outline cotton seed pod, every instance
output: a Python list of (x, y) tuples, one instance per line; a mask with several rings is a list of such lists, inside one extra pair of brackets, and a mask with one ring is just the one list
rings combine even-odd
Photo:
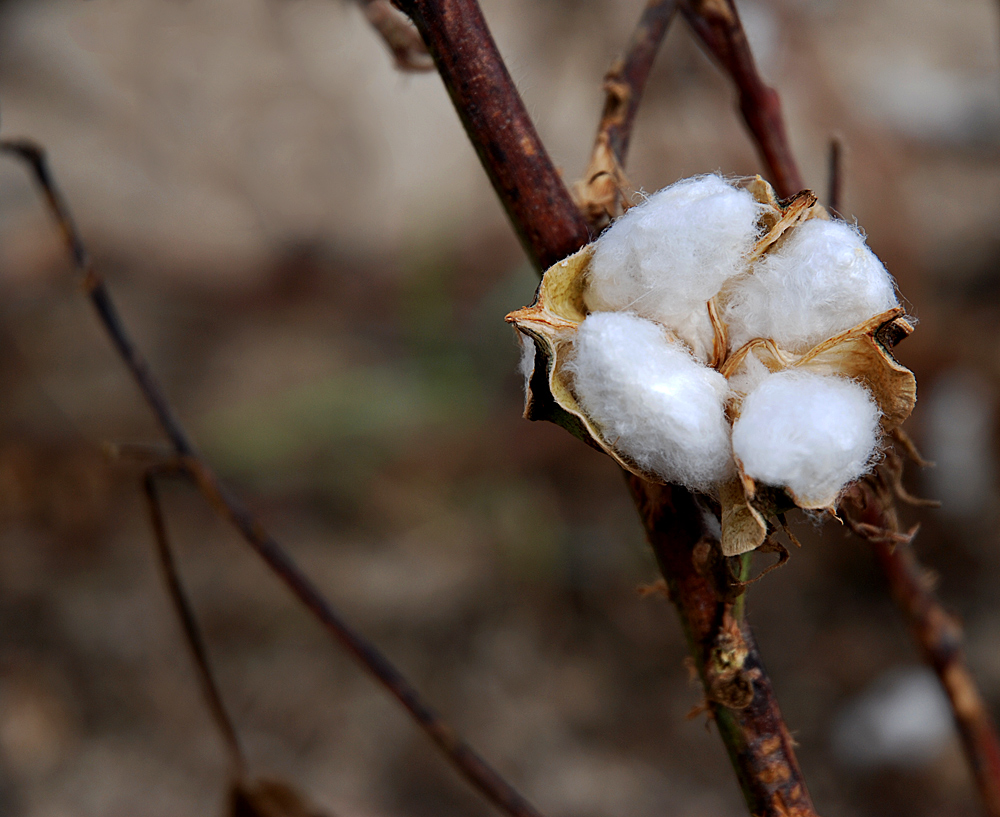
[[(726, 377), (734, 389), (727, 408), (730, 422), (738, 420), (744, 394), (737, 385), (753, 375), (753, 366), (765, 374), (795, 368), (807, 372), (851, 378), (866, 389), (879, 409), (882, 433), (889, 432), (909, 416), (917, 396), (913, 374), (894, 359), (890, 347), (913, 330), (900, 307), (885, 311), (801, 353), (780, 348), (771, 338), (754, 338), (737, 349), (730, 349), (727, 328), (722, 318), (729, 290), (742, 276), (752, 275), (755, 262), (778, 249), (797, 226), (809, 219), (830, 218), (811, 192), (805, 191), (786, 201), (778, 201), (771, 186), (758, 177), (743, 185), (760, 204), (760, 238), (743, 261), (743, 269), (701, 308), (714, 330), (714, 342), (700, 360)], [(572, 360), (577, 329), (588, 315), (588, 280), (595, 249), (594, 242), (545, 271), (533, 305), (508, 314), (507, 320), (535, 343), (534, 367), (527, 379), (525, 417), (554, 422), (595, 447), (606, 452), (624, 468), (648, 481), (665, 483), (663, 476), (644, 468), (618, 445), (618, 440), (605, 435), (599, 423), (586, 414), (575, 391)], [(738, 460), (734, 461), (737, 477), (714, 486), (710, 491), (722, 506), (722, 551), (729, 556), (752, 550), (765, 541), (768, 517), (796, 506), (812, 510), (833, 510), (837, 495), (801, 498), (779, 486), (759, 485), (743, 472)], [(683, 345), (683, 336), (664, 326), (666, 338)]]

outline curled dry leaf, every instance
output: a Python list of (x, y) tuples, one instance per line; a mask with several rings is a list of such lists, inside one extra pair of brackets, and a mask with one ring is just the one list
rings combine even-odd
[[(787, 201), (778, 201), (771, 186), (758, 176), (744, 185), (764, 207), (760, 220), (763, 233), (747, 258), (747, 271), (733, 279), (705, 306), (716, 332), (714, 351), (708, 364), (730, 379), (742, 373), (752, 357), (770, 372), (792, 369), (846, 377), (865, 385), (878, 407), (882, 433), (889, 434), (910, 415), (917, 398), (914, 374), (896, 361), (890, 348), (913, 330), (902, 308), (890, 309), (799, 354), (782, 349), (770, 338), (755, 338), (736, 350), (728, 350), (725, 326), (719, 318), (732, 283), (753, 272), (753, 262), (779, 247), (791, 229), (809, 219), (830, 217), (811, 191), (803, 191)], [(615, 459), (623, 468), (651, 482), (663, 482), (662, 478), (642, 468), (614, 445), (583, 409), (575, 394), (570, 362), (576, 331), (588, 314), (585, 298), (594, 243), (552, 266), (544, 274), (533, 305), (511, 312), (506, 319), (535, 343), (534, 367), (527, 386), (525, 418), (554, 422)], [(768, 518), (795, 507), (834, 513), (837, 494), (805, 502), (786, 489), (757, 485), (736, 462), (738, 478), (717, 486), (716, 494), (722, 509), (722, 549), (727, 557), (753, 550), (765, 542)], [(726, 409), (732, 422), (740, 416), (741, 396), (735, 393)]]

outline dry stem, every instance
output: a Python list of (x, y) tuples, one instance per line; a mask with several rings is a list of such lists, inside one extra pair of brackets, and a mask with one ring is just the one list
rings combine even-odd
[(624, 165), (637, 112), (655, 57), (677, 8), (678, 0), (648, 0), (629, 42), (624, 56), (613, 63), (604, 78), (605, 101), (590, 161), (582, 181), (575, 185), (574, 194), (592, 227), (599, 229), (616, 215), (619, 201), (628, 186), (622, 170)]
[(542, 271), (587, 243), (590, 237), (587, 223), (575, 205), (538, 136), (489, 31), (478, 4), (469, 0), (397, 0), (397, 5), (414, 21), (431, 53), (463, 125), (529, 257)]
[(505, 813), (517, 817), (539, 817), (539, 813), (437, 714), (385, 655), (347, 623), (328, 602), (277, 541), (253, 517), (245, 506), (225, 488), (207, 463), (200, 457), (146, 362), (129, 335), (100, 276), (93, 267), (85, 247), (77, 231), (71, 213), (52, 176), (43, 149), (28, 140), (0, 141), (0, 151), (12, 154), (28, 164), (42, 190), (75, 265), (81, 276), (82, 284), (102, 324), (173, 447), (178, 468), (188, 475), (215, 509), (238, 529), (249, 545), (342, 646), (397, 699), (470, 784)]
[[(694, 659), (751, 812), (760, 817), (808, 817), (815, 814), (767, 676), (749, 630), (742, 620), (742, 604), (731, 598), (724, 600), (728, 579), (721, 584), (706, 579), (695, 564), (704, 566), (707, 543), (702, 513), (691, 494), (682, 488), (655, 486), (633, 477), (629, 481), (639, 512), (689, 639)], [(402, 9), (414, 20), (433, 56), (463, 123), (497, 192), (521, 235), (533, 236), (525, 245), (537, 267), (543, 268), (582, 246), (587, 240), (582, 218), (537, 142), (510, 145), (500, 153), (495, 148), (506, 132), (535, 133), (533, 127), (495, 48), (476, 0), (396, 0)], [(538, 187), (555, 191), (542, 214), (519, 209), (521, 195)], [(490, 94), (471, 92), (484, 84), (483, 77), (489, 77)], [(516, 219), (538, 217), (537, 221), (525, 224)]]
[(678, 609), (695, 666), (705, 688), (707, 703), (729, 754), (751, 814), (773, 817), (815, 817), (815, 812), (794, 753), (794, 744), (781, 714), (749, 625), (743, 616), (739, 582), (733, 580), (716, 536), (704, 526), (704, 514), (714, 512), (700, 506), (690, 493), (676, 486), (655, 485), (629, 474), (628, 482), (661, 571), (667, 582), (670, 598)]
[(396, 68), (405, 72), (426, 72), (434, 69), (434, 63), (418, 33), (408, 18), (397, 9), (387, 0), (357, 0), (364, 14), (371, 25), (379, 34), (394, 57)]
[(828, 163), (828, 189), (827, 206), (830, 211), (840, 214), (842, 204), (843, 188), (843, 140), (835, 134), (830, 141)]
[(762, 157), (778, 195), (784, 198), (790, 197), (803, 188), (802, 178), (788, 142), (779, 97), (775, 90), (766, 85), (760, 76), (735, 5), (734, 0), (682, 0), (680, 8), (691, 27), (709, 52), (733, 80), (739, 95), (739, 108)]
[(144, 474), (142, 483), (157, 549), (157, 554), (170, 600), (182, 628), (186, 645), (194, 663), (206, 702), (229, 754), (234, 778), (242, 778), (246, 768), (245, 758), (235, 729), (224, 703), (209, 660), (205, 643), (192, 606), (183, 587), (170, 544), (156, 480), (161, 474), (174, 473), (178, 470), (170, 466), (153, 466)]
[(957, 618), (946, 611), (935, 594), (929, 573), (919, 564), (911, 543), (917, 529), (904, 533), (900, 530), (893, 486), (899, 477), (886, 472), (885, 466), (880, 466), (876, 473), (855, 486), (842, 504), (846, 518), (855, 533), (870, 543), (886, 578), (892, 597), (903, 614), (925, 660), (935, 671), (949, 699), (956, 725), (986, 813), (992, 817), (1000, 817), (1000, 743), (994, 722), (965, 663), (962, 628)]

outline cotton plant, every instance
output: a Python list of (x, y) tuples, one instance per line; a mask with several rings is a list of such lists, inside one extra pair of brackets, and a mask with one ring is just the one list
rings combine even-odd
[(833, 511), (844, 489), (874, 467), (884, 437), (911, 413), (916, 396), (914, 375), (894, 359), (890, 346), (911, 331), (891, 277), (855, 226), (831, 217), (808, 190), (787, 201), (778, 201), (769, 185), (759, 178), (741, 183), (710, 175), (681, 181), (658, 192), (619, 217), (597, 240), (545, 272), (534, 304), (507, 316), (524, 338), (527, 418), (553, 420), (610, 455), (623, 467), (650, 481), (678, 484), (716, 498), (722, 507), (722, 551), (729, 556), (751, 551), (765, 542), (768, 518), (796, 506), (811, 511)]

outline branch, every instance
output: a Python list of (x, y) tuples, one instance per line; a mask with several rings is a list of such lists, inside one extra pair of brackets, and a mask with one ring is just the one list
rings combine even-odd
[(409, 19), (387, 0), (357, 0), (368, 21), (381, 37), (393, 55), (397, 69), (406, 72), (426, 72), (434, 69), (434, 64), (420, 36)]
[[(689, 639), (691, 651), (751, 812), (760, 817), (814, 817), (814, 812), (766, 674), (739, 608), (731, 602), (721, 602), (715, 587), (694, 571), (693, 554), (706, 539), (702, 512), (689, 492), (679, 487), (654, 486), (630, 476), (629, 483), (641, 517)], [(520, 234), (533, 236), (526, 246), (537, 266), (544, 268), (548, 259), (558, 260), (587, 242), (586, 226), (550, 162), (539, 163), (541, 146), (534, 141), (511, 143), (506, 134), (528, 132), (537, 137), (490, 36), (476, 0), (397, 0), (398, 5), (411, 16), (427, 43), (460, 116), (495, 189)], [(540, 221), (532, 222), (533, 211), (518, 208), (523, 197), (537, 189), (560, 190)], [(731, 654), (719, 648), (726, 641), (743, 659), (730, 679), (716, 664)], [(733, 709), (720, 702), (733, 689), (741, 690), (742, 698), (729, 698)], [(503, 92), (482, 93), (493, 82), (503, 85)], [(507, 147), (501, 152), (494, 147), (502, 141)]]
[(628, 483), (667, 586), (670, 598), (677, 608), (694, 662), (706, 692), (706, 704), (719, 728), (751, 814), (763, 817), (815, 817), (815, 812), (794, 753), (794, 744), (783, 718), (751, 631), (742, 614), (741, 586), (734, 581), (715, 534), (706, 529), (703, 521), (710, 508), (701, 509), (692, 494), (676, 486), (655, 485), (628, 474)]
[(848, 523), (857, 535), (870, 543), (886, 578), (892, 597), (901, 611), (926, 661), (936, 673), (950, 701), (955, 722), (986, 813), (991, 817), (1000, 817), (1000, 744), (995, 725), (965, 661), (962, 628), (956, 617), (946, 612), (933, 589), (933, 582), (918, 560), (911, 545), (916, 529), (904, 534), (900, 530), (893, 486), (896, 479), (881, 466), (876, 473), (857, 485), (846, 498), (843, 506)]
[(183, 630), (185, 643), (192, 657), (208, 707), (226, 746), (235, 779), (243, 778), (246, 766), (245, 759), (234, 727), (226, 709), (209, 661), (203, 637), (197, 622), (196, 616), (184, 590), (170, 545), (156, 481), (158, 475), (175, 472), (175, 468), (163, 468), (153, 466), (144, 474), (142, 484), (157, 547), (157, 554), (170, 600)]
[(618, 201), (628, 186), (622, 170), (624, 166), (635, 118), (655, 57), (677, 8), (678, 0), (648, 0), (631, 38), (624, 57), (613, 62), (604, 79), (605, 102), (590, 161), (582, 181), (574, 185), (574, 195), (595, 232), (616, 215)]
[(828, 165), (828, 193), (827, 206), (829, 210), (839, 215), (841, 211), (843, 191), (843, 141), (837, 134), (830, 138)]
[(759, 74), (737, 11), (734, 0), (681, 0), (681, 10), (688, 22), (707, 50), (730, 76), (739, 93), (739, 108), (763, 159), (779, 196), (786, 198), (801, 190), (804, 185), (788, 141), (781, 111), (780, 99), (776, 91), (765, 84)]
[(501, 810), (514, 817), (539, 817), (538, 812), (444, 721), (382, 653), (349, 625), (331, 606), (280, 545), (253, 517), (243, 504), (224, 488), (210, 467), (198, 454), (167, 400), (162, 389), (129, 335), (102, 280), (93, 267), (65, 201), (54, 181), (43, 150), (31, 141), (0, 141), (0, 151), (12, 154), (28, 164), (43, 192), (76, 267), (81, 274), (83, 286), (101, 322), (175, 450), (180, 464), (219, 513), (240, 531), (248, 543), (339, 643), (396, 698), (469, 783)]
[(476, 0), (396, 0), (398, 7), (413, 20), (426, 43), (469, 138), (528, 255), (541, 271), (577, 250), (590, 240), (588, 227), (547, 154), (488, 29)]
[(678, 0), (648, 0), (627, 47), (626, 56), (614, 63), (605, 76), (606, 101), (598, 131), (607, 134), (609, 146), (620, 164), (624, 165), (635, 118), (655, 57), (677, 8)]

